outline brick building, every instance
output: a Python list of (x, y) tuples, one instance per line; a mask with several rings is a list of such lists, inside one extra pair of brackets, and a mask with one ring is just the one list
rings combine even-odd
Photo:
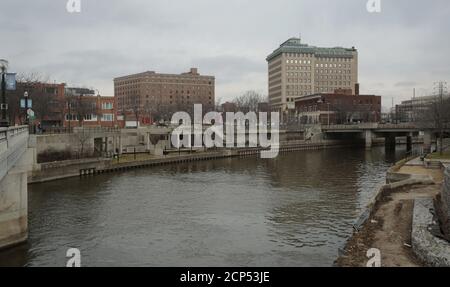
[(34, 121), (41, 124), (44, 127), (48, 127), (61, 126), (62, 122), (64, 106), (65, 83), (57, 84), (53, 83), (29, 82), (18, 82), (15, 91), (8, 91), (7, 94), (9, 120), (11, 125), (22, 124), (25, 122), (25, 117), (26, 113), (25, 108), (20, 106), (21, 102), (24, 97), (25, 91), (28, 94), (29, 104), (28, 108), (30, 108), (34, 111), (35, 117)]
[(192, 68), (189, 72), (180, 74), (163, 74), (150, 71), (137, 74), (120, 77), (114, 79), (114, 90), (117, 106), (117, 110), (119, 114), (124, 115), (127, 121), (131, 119), (135, 121), (136, 114), (142, 124), (145, 121), (170, 120), (172, 114), (177, 111), (184, 111), (191, 112), (194, 104), (202, 104), (204, 112), (210, 111), (214, 109), (215, 99), (215, 78), (212, 76), (204, 76), (199, 74), (197, 68)]
[[(68, 94), (65, 98), (66, 103), (64, 113), (64, 120), (63, 127), (77, 127), (81, 126), (88, 127), (124, 127), (124, 122), (117, 114), (115, 97), (109, 97), (89, 94), (77, 95)], [(79, 121), (81, 117), (83, 120)]]
[[(114, 97), (105, 97), (97, 95), (95, 91), (90, 89), (67, 87), (65, 83), (18, 82), (16, 90), (8, 92), (8, 112), (11, 125), (20, 124), (25, 123), (25, 109), (19, 105), (26, 91), (28, 95), (30, 108), (34, 111), (35, 116), (29, 124), (39, 125), (44, 129), (67, 127), (87, 126), (106, 127), (123, 127), (124, 124), (117, 115), (116, 105)], [(83, 118), (83, 122), (79, 122), (80, 114)]]
[(381, 119), (381, 97), (373, 95), (353, 95), (352, 90), (342, 89), (338, 89), (333, 93), (314, 94), (300, 98), (295, 101), (296, 117), (302, 124), (342, 124), (360, 122), (379, 122)]
[(229, 112), (236, 112), (238, 111), (237, 106), (235, 103), (230, 102), (226, 102), (221, 105), (222, 112), (226, 113)]

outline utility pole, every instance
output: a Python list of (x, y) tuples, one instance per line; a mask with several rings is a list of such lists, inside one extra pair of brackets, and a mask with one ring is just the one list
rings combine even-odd
[(67, 115), (68, 123), (68, 130), (70, 134), (71, 132), (71, 119), (72, 121), (71, 106), (72, 102), (70, 98), (69, 97), (67, 102), (68, 108), (68, 117)]
[(412, 105), (412, 122), (415, 122), (415, 100), (416, 90), (417, 89), (413, 88), (413, 92)]
[(442, 81), (435, 83), (436, 94), (435, 107), (434, 111), (436, 114), (434, 115), (436, 128), (438, 129), (439, 135), (439, 151), (442, 156), (443, 153), (443, 145), (444, 129), (446, 113), (448, 113), (448, 111), (443, 111), (444, 107), (444, 94), (446, 93), (447, 89), (447, 82), (443, 81)]

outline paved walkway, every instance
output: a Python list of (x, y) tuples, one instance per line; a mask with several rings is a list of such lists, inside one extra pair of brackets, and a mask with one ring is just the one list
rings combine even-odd
[(410, 166), (423, 166), (424, 164), (424, 163), (421, 159), (420, 157), (417, 157), (407, 162), (405, 165)]
[(428, 169), (423, 166), (411, 166), (405, 165), (399, 169), (398, 173), (412, 174), (417, 175), (427, 175), (431, 176), (436, 183), (441, 183), (443, 180), (443, 172), (439, 169)]

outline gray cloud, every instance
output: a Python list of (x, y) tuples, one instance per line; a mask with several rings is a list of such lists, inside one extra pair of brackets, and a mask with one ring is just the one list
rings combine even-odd
[(415, 82), (410, 82), (406, 81), (404, 82), (399, 82), (395, 84), (395, 87), (413, 87), (417, 86), (417, 83)]
[(222, 84), (229, 84), (241, 80), (242, 76), (247, 74), (256, 73), (261, 73), (266, 67), (265, 62), (260, 60), (259, 61), (255, 61), (251, 59), (240, 56), (226, 55), (219, 55), (217, 56), (196, 58), (191, 61), (191, 66), (207, 67), (206, 72), (215, 75), (219, 79)]
[(70, 14), (65, 11), (66, 0), (3, 0), (0, 12), (0, 39), (8, 39), (2, 42), (0, 58), (7, 58), (15, 72), (37, 71), (50, 76), (56, 81), (96, 87), (104, 94), (113, 95), (113, 85), (112, 78), (120, 75), (148, 70), (171, 73), (181, 73), (193, 66), (198, 67), (201, 73), (216, 75), (217, 97), (228, 99), (249, 89), (255, 89), (267, 94), (267, 65), (264, 59), (287, 38), (301, 34), (306, 43), (321, 46), (356, 46), (359, 51), (361, 92), (382, 95), (389, 106), (393, 96), (397, 102), (411, 96), (413, 87), (425, 94), (432, 89), (433, 82), (437, 80), (450, 80), (449, 56), (450, 8), (448, 0), (414, 1), (400, 0), (392, 1), (382, 0), (382, 14), (369, 14), (366, 10), (366, 0), (281, 0), (277, 1), (261, 0), (193, 0), (187, 1), (145, 0), (82, 0), (82, 14)]

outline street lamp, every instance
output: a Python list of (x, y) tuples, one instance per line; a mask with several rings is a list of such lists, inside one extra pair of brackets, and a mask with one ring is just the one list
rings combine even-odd
[(6, 98), (6, 73), (8, 66), (8, 61), (4, 60), (5, 59), (0, 59), (1, 79), (1, 112), (0, 127), (9, 127), (9, 123), (7, 119), (6, 113), (7, 109)]
[(24, 92), (25, 109), (25, 124), (28, 125), (28, 96), (29, 96), (27, 91)]

